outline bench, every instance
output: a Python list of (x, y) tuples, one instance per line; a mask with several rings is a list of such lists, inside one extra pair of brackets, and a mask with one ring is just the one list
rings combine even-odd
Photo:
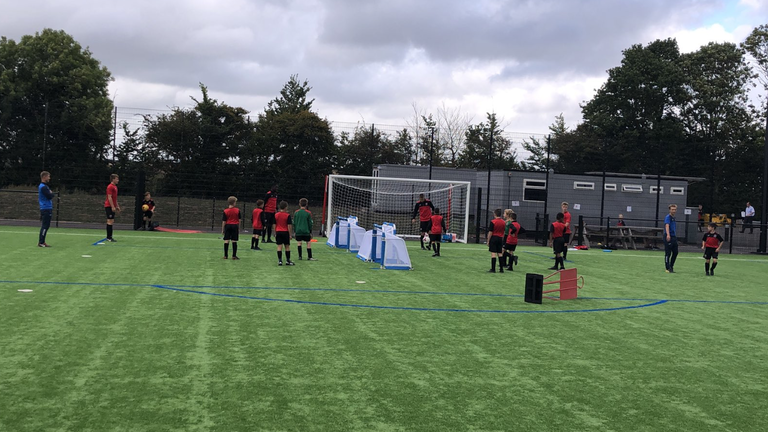
[(637, 250), (637, 245), (636, 240), (642, 240), (644, 248), (649, 248), (655, 246), (662, 238), (664, 229), (655, 227), (625, 226), (585, 226), (583, 232), (585, 245), (591, 248), (590, 241), (594, 242), (601, 239), (605, 245), (609, 243), (612, 245), (620, 244), (625, 250), (631, 248)]

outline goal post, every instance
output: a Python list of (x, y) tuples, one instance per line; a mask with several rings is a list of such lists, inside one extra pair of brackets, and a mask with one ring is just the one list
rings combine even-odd
[(414, 208), (419, 199), (420, 194), (424, 194), (440, 212), (446, 224), (447, 233), (455, 235), (455, 241), (467, 243), (470, 208), (470, 182), (437, 180), (337, 175), (329, 175), (327, 185), (327, 199), (325, 203), (325, 229), (328, 233), (339, 217), (357, 216), (358, 225), (366, 229), (372, 229), (374, 225), (388, 222), (396, 224), (397, 236), (418, 238), (420, 232), (418, 220), (412, 224), (412, 216)]

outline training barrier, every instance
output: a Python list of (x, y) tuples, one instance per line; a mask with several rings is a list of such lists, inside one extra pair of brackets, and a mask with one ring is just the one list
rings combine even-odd
[[(542, 299), (546, 298), (554, 300), (569, 300), (576, 299), (578, 295), (578, 289), (584, 288), (584, 280), (583, 276), (578, 276), (576, 267), (557, 271), (545, 277), (539, 274), (530, 273), (526, 274), (525, 297), (525, 302), (529, 303), (542, 304)], [(543, 291), (543, 285), (559, 284), (559, 288)], [(558, 292), (560, 297), (544, 296), (544, 294)], [(556, 275), (560, 275), (558, 280), (544, 281), (551, 278)], [(581, 280), (581, 285), (578, 284)]]
[(394, 270), (408, 270), (412, 269), (410, 258), (404, 240), (396, 235), (396, 229), (395, 224), (386, 222), (381, 225), (375, 224), (373, 230), (366, 231), (357, 225), (357, 218), (352, 215), (346, 218), (340, 217), (332, 227), (327, 244), (335, 248), (346, 249), (356, 254), (357, 258), (367, 262), (377, 262), (383, 269)]
[(356, 216), (350, 216), (346, 218), (342, 217), (338, 217), (336, 222), (333, 226), (327, 242), (329, 246), (342, 249), (347, 249), (351, 252), (358, 252), (363, 241), (366, 232), (363, 228), (358, 226)]

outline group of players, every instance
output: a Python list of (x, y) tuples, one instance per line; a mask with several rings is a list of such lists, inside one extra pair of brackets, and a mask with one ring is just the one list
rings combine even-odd
[[(285, 200), (278, 203), (277, 192), (277, 186), (273, 186), (267, 194), (265, 200), (258, 200), (252, 214), (252, 227), (251, 250), (261, 250), (259, 244), (260, 238), (264, 236), (264, 243), (272, 243), (271, 235), (274, 230), (277, 247), (278, 267), (283, 265), (283, 252), (285, 252), (285, 265), (294, 267), (295, 263), (291, 259), (290, 241), (292, 237), (297, 241), (298, 257), (302, 261), (302, 243), (306, 243), (308, 261), (316, 261), (311, 250), (313, 221), (311, 212), (307, 209), (308, 201), (305, 197), (299, 200), (300, 208), (291, 215), (288, 210), (288, 204)], [(237, 197), (231, 196), (228, 200), (228, 208), (223, 211), (222, 222), (222, 237), (224, 241), (224, 259), (228, 259), (229, 246), (232, 242), (232, 260), (240, 260), (237, 256), (237, 243), (239, 239), (239, 231), (242, 218), (239, 208), (236, 207)]]
[[(292, 237), (297, 241), (299, 261), (302, 259), (302, 243), (306, 243), (308, 260), (314, 261), (311, 247), (313, 223), (311, 212), (307, 209), (308, 199), (302, 198), (299, 202), (300, 208), (290, 215), (287, 201), (278, 202), (278, 189), (275, 184), (267, 193), (264, 200), (258, 200), (252, 214), (253, 235), (251, 241), (251, 249), (260, 251), (259, 242), (261, 237), (265, 237), (264, 243), (272, 243), (271, 237), (274, 230), (279, 267), (283, 265), (283, 251), (285, 251), (286, 265), (291, 266), (296, 264), (291, 260), (290, 241)], [(515, 254), (519, 236), (524, 230), (517, 221), (517, 214), (512, 209), (496, 209), (488, 227), (486, 240), (491, 256), (491, 269), (487, 272), (496, 273), (497, 260), (500, 265), (499, 272), (503, 273), (505, 268), (512, 272), (519, 259)], [(420, 224), (420, 240), (422, 250), (433, 250), (433, 257), (440, 257), (442, 235), (447, 231), (445, 221), (439, 210), (421, 193), (413, 211), (412, 222), (418, 217)], [(554, 222), (549, 226), (549, 244), (553, 249), (555, 264), (550, 270), (563, 270), (571, 235), (571, 216), (568, 202), (563, 202)], [(222, 217), (222, 237), (224, 241), (224, 259), (229, 259), (229, 246), (232, 242), (232, 259), (237, 261), (237, 243), (239, 239), (239, 228), (242, 216), (236, 206), (237, 198), (231, 195)], [(37, 247), (47, 248), (46, 237), (51, 223), (53, 194), (48, 186), (51, 176), (49, 172), (45, 171), (40, 173), (41, 182), (37, 189), (41, 215), (41, 227)], [(674, 273), (674, 266), (678, 252), (675, 217), (677, 206), (672, 203), (664, 222), (665, 267), (667, 273)], [(709, 223), (708, 232), (703, 235), (701, 248), (704, 252), (706, 276), (713, 276), (719, 252), (725, 240), (716, 232), (717, 224)], [(106, 241), (114, 243), (113, 228), (115, 216), (121, 209), (117, 201), (119, 178), (118, 174), (111, 174), (104, 204), (107, 220)], [(150, 193), (146, 192), (142, 203), (143, 221), (142, 229), (153, 229), (152, 219), (157, 208)], [(428, 234), (429, 243), (425, 246), (425, 238)]]

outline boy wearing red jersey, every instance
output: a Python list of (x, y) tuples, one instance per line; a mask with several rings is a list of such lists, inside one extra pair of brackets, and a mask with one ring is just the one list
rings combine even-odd
[(505, 213), (505, 215), (507, 220), (505, 230), (506, 235), (504, 248), (505, 252), (505, 260), (508, 259), (508, 270), (513, 271), (513, 265), (517, 265), (518, 259), (514, 252), (515, 252), (521, 227), (519, 223), (516, 220), (516, 214), (513, 210), (509, 209)]
[(435, 208), (431, 217), (430, 224), (431, 222), (430, 235), (430, 245), (434, 252), (433, 257), (437, 257), (441, 256), (440, 254), (441, 244), (441, 240), (442, 234), (447, 231), (444, 219), (440, 214), (440, 208)]
[(116, 174), (111, 174), (110, 179), (110, 183), (107, 187), (106, 192), (106, 199), (104, 205), (107, 221), (106, 233), (107, 233), (106, 241), (111, 242), (116, 242), (113, 238), (113, 225), (116, 213), (120, 212), (121, 210), (117, 200), (118, 192), (117, 184), (119, 183), (119, 176)]
[(274, 215), (275, 222), (272, 227), (275, 232), (275, 241), (277, 245), (278, 266), (283, 266), (282, 255), (283, 247), (285, 247), (286, 259), (286, 265), (291, 266), (295, 265), (290, 259), (290, 239), (293, 235), (292, 230), (292, 221), (291, 216), (287, 209), (289, 204), (285, 201), (281, 201), (279, 205), (279, 211)]
[[(488, 227), (487, 238), (487, 242), (491, 256), (491, 269), (487, 271), (491, 273), (496, 273), (496, 260), (502, 256), (503, 239), (505, 228), (505, 223), (501, 216), (502, 216), (502, 210), (497, 208), (494, 212), (494, 219), (491, 220)], [(504, 272), (504, 268), (502, 265), (499, 270), (500, 274)]]
[(264, 214), (265, 238), (264, 243), (271, 243), (272, 229), (275, 223), (275, 218), (277, 207), (278, 193), (277, 195), (278, 185), (273, 185), (271, 189), (267, 193), (264, 200)]
[(556, 217), (557, 220), (550, 225), (550, 246), (553, 247), (553, 251), (555, 255), (555, 265), (549, 269), (552, 270), (564, 269), (564, 259), (561, 255), (565, 247), (565, 242), (564, 235), (566, 228), (564, 221), (564, 217), (563, 213), (558, 213)]
[[(706, 276), (714, 276), (714, 270), (717, 265), (717, 261), (718, 255), (724, 241), (720, 234), (716, 232), (717, 224), (715, 223), (710, 223), (707, 234), (706, 232), (702, 239), (702, 250), (704, 250), (705, 266), (705, 272)], [(710, 260), (712, 260), (712, 263), (710, 267)]]
[(263, 235), (264, 225), (264, 214), (263, 210), (264, 206), (264, 200), (257, 200), (256, 204), (256, 208), (252, 211), (252, 225), (253, 229), (251, 243), (251, 249), (254, 250), (262, 250), (258, 245), (260, 236)]
[(431, 218), (434, 207), (430, 200), (426, 198), (424, 194), (420, 194), (419, 199), (414, 208), (412, 218), (412, 222), (415, 222), (418, 214), (420, 225), (420, 232), (421, 250), (430, 249), (429, 244), (426, 248), (424, 245), (424, 236), (431, 231)]
[(237, 243), (239, 239), (239, 229), (241, 217), (240, 211), (236, 206), (237, 198), (231, 195), (228, 199), (228, 208), (224, 209), (222, 219), (222, 234), (224, 242), (224, 255), (223, 259), (228, 259), (229, 243), (232, 242), (232, 260), (240, 260), (237, 256)]
[(568, 210), (570, 205), (566, 202), (562, 202), (561, 207), (563, 215), (563, 222), (566, 228), (563, 237), (565, 246), (562, 253), (563, 261), (567, 259), (568, 247), (570, 243), (571, 232), (571, 215)]

